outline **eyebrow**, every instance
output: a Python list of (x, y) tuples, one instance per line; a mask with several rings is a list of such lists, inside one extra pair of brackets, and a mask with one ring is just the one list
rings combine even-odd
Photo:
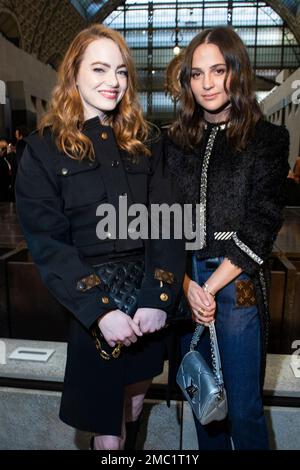
[[(209, 68), (212, 69), (213, 69), (219, 66), (226, 66), (226, 64), (224, 63), (220, 63), (218, 64), (213, 65)], [(192, 70), (202, 70), (201, 67), (200, 67), (194, 66), (196, 67), (192, 67)]]
[[(112, 65), (99, 61), (95, 62), (94, 62), (91, 64), (92, 66), (97, 65), (102, 65), (108, 68), (112, 67), (110, 66)], [(126, 67), (126, 65), (125, 64), (121, 64), (117, 66), (117, 69)]]

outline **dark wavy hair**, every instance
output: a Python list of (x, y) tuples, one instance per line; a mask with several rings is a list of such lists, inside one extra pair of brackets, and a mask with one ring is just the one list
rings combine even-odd
[[(226, 73), (224, 81), (224, 89), (228, 94), (231, 105), (229, 112), (230, 125), (227, 129), (227, 138), (232, 147), (238, 150), (243, 150), (251, 138), (257, 121), (263, 116), (255, 96), (253, 88), (253, 73), (246, 47), (238, 35), (229, 27), (218, 27), (211, 29), (207, 29), (196, 35), (185, 50), (180, 73), (180, 107), (177, 119), (169, 130), (169, 136), (178, 146), (186, 150), (192, 150), (199, 145), (202, 139), (205, 124), (203, 108), (196, 102), (191, 89), (191, 75), (193, 55), (197, 47), (202, 44), (213, 44), (218, 47), (224, 58), (226, 65)], [(227, 80), (230, 73), (231, 75), (229, 86), (227, 88)]]

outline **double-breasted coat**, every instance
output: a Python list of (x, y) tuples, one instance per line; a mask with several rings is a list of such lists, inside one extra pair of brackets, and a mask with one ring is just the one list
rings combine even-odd
[[(64, 421), (80, 429), (107, 434), (119, 435), (123, 410), (123, 391), (124, 385), (149, 378), (161, 372), (164, 355), (164, 332), (147, 335), (129, 348), (123, 348), (123, 352), (118, 359), (105, 362), (100, 358), (90, 331), (100, 316), (117, 307), (110, 295), (105, 292), (101, 283), (88, 289), (82, 289), (95, 272), (94, 266), (108, 260), (116, 260), (145, 253), (146, 271), (139, 299), (139, 307), (161, 308), (171, 317), (181, 287), (185, 264), (184, 246), (182, 240), (147, 240), (113, 237), (109, 231), (106, 240), (97, 238), (96, 229), (99, 218), (96, 212), (100, 204), (108, 203), (114, 205), (118, 221), (119, 199), (126, 197), (128, 206), (134, 203), (149, 205), (149, 203), (174, 202), (172, 194), (172, 181), (164, 166), (160, 142), (154, 143), (152, 156), (140, 155), (137, 161), (118, 148), (112, 128), (101, 125), (97, 117), (85, 122), (83, 131), (92, 141), (95, 153), (95, 160), (78, 161), (57, 150), (50, 128), (46, 129), (42, 137), (36, 132), (27, 138), (27, 146), (21, 160), (16, 184), (17, 212), (30, 251), (45, 284), (58, 301), (73, 314), (68, 349), (68, 355), (60, 415)], [(172, 283), (163, 282), (153, 274), (158, 270), (164, 274), (172, 273)]]

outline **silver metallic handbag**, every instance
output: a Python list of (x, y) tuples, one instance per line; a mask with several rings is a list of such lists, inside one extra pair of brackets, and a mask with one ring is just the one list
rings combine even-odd
[(205, 328), (203, 325), (198, 325), (191, 340), (190, 351), (185, 354), (180, 365), (177, 375), (176, 380), (184, 395), (191, 407), (195, 415), (202, 425), (206, 425), (212, 421), (219, 421), (224, 419), (227, 414), (227, 398), (223, 380), (219, 350), (214, 322), (210, 322), (209, 327), (213, 370), (211, 369), (202, 356), (195, 348)]

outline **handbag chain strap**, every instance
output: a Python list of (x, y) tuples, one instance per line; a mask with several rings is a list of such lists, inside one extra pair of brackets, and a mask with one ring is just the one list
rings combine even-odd
[[(217, 338), (214, 321), (209, 323), (210, 345), (211, 350), (212, 366), (213, 372), (215, 376), (218, 385), (220, 389), (220, 398), (223, 394), (224, 388), (223, 374), (222, 373), (220, 356)], [(194, 332), (190, 345), (190, 351), (194, 351), (205, 328), (203, 324), (197, 326)]]
[(102, 348), (102, 344), (100, 338), (100, 337), (95, 327), (92, 330), (92, 334), (94, 338), (95, 342), (96, 349), (98, 350), (101, 357), (101, 358), (105, 360), (116, 359), (120, 356), (122, 345), (123, 347), (122, 343), (118, 342), (111, 353), (112, 354), (110, 354)]

